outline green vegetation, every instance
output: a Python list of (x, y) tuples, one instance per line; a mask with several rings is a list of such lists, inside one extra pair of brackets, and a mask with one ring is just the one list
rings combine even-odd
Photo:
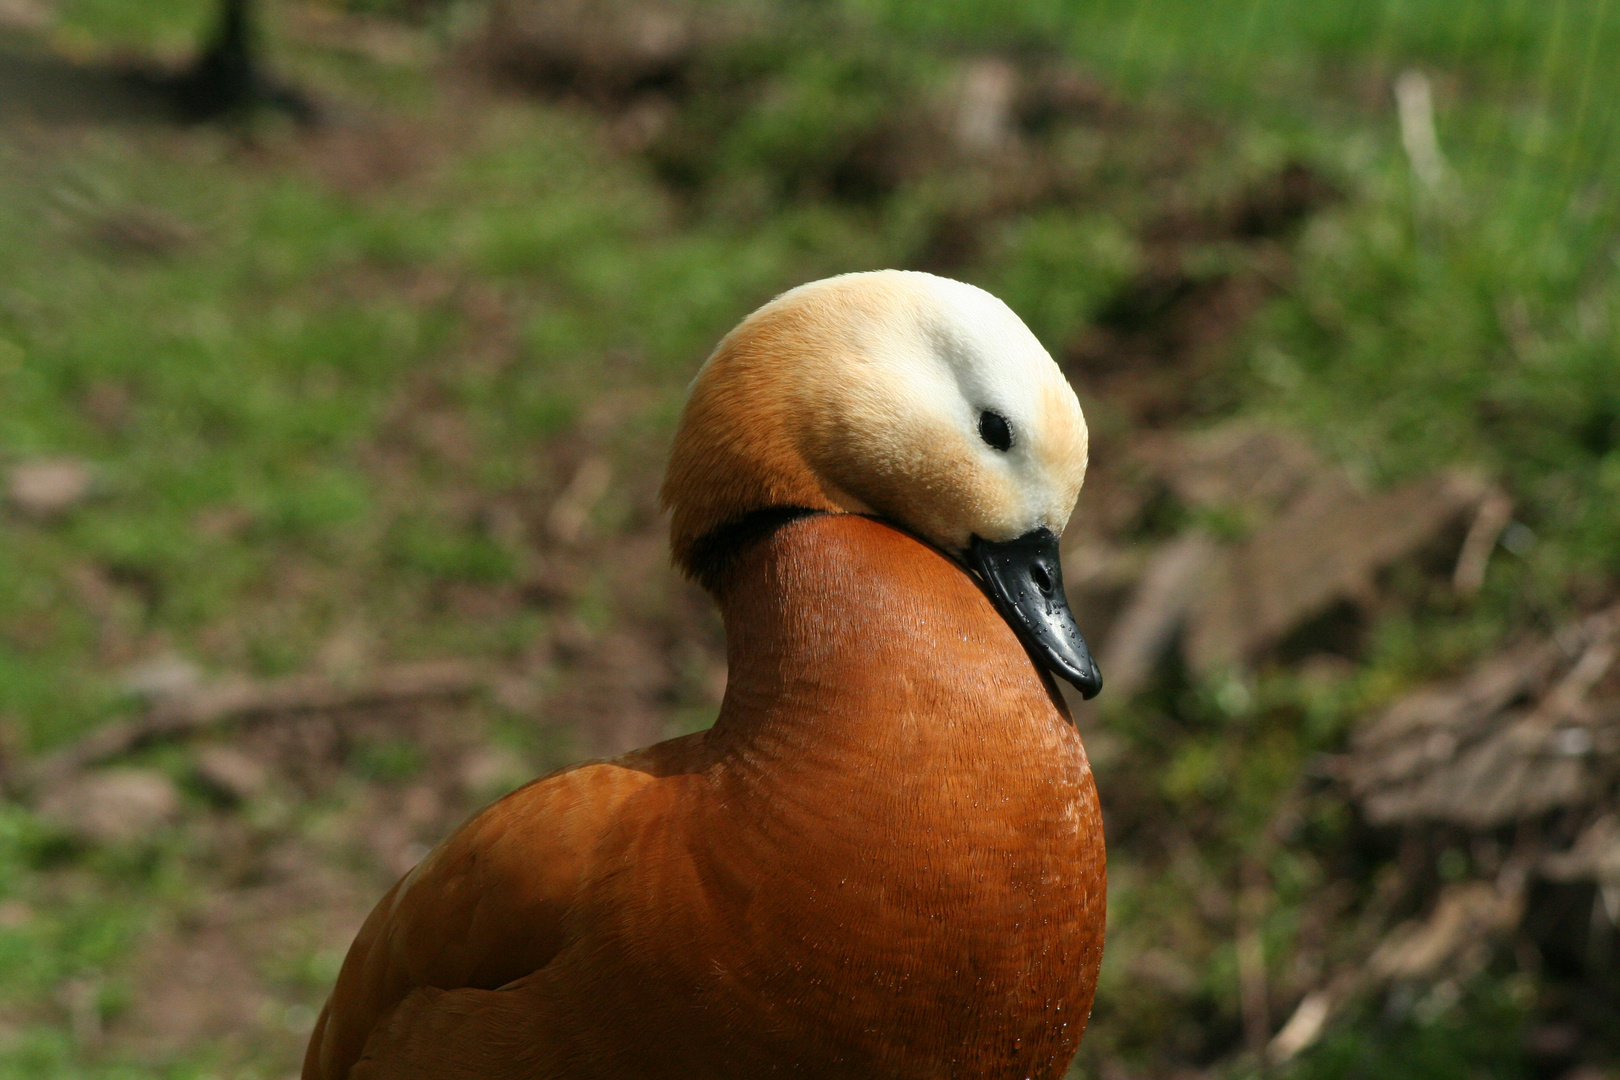
[[(482, 85), (462, 42), (482, 11), (373, 3), (273, 9), (271, 38), (282, 74), (352, 113), (314, 134), (269, 117), (216, 129), (151, 122), (56, 124), (0, 113), (0, 466), (67, 456), (90, 464), (91, 493), (59, 514), (0, 513), (0, 758), (10, 764), (62, 746), (137, 709), (131, 668), (177, 654), (210, 675), (274, 676), (448, 656), (484, 658), (522, 673), (527, 696), (495, 694), (466, 721), (540, 770), (587, 750), (534, 718), (567, 713), (577, 675), (567, 657), (621, 633), (713, 647), (715, 624), (663, 569), (653, 491), (684, 383), (720, 333), (781, 288), (832, 273), (890, 265), (939, 267), (998, 292), (1063, 357), (1152, 260), (1151, 223), (1216, 204), (1298, 162), (1333, 188), (1286, 239), (1288, 269), (1254, 314), (1224, 338), (1174, 419), (1190, 427), (1241, 414), (1300, 430), (1368, 487), (1467, 463), (1504, 484), (1525, 537), (1469, 603), (1414, 587), (1370, 629), (1356, 670), (1328, 682), (1280, 664), (1246, 684), (1174, 679), (1093, 719), (1114, 750), (1096, 757), (1113, 837), (1110, 951), (1082, 1075), (1190, 1062), (1246, 1075), (1236, 947), (1207, 909), (1256, 874), (1270, 885), (1255, 931), (1278, 972), (1313, 933), (1312, 903), (1351, 871), (1373, 874), (1343, 802), (1294, 794), (1317, 755), (1342, 749), (1350, 723), (1424, 679), (1453, 673), (1523, 628), (1544, 626), (1613, 594), (1620, 548), (1620, 6), (1516, 0), (1281, 3), (846, 0), (779, 10), (755, 36), (715, 46), (661, 133), (628, 148), (607, 111)], [(195, 822), (225, 816), (194, 782), (189, 755), (157, 746), (136, 760), (177, 783), (182, 810), (139, 839), (88, 846), (17, 800), (0, 805), (0, 1077), (285, 1076), (334, 967), (328, 936), (311, 929), (259, 976), (279, 1011), (254, 1034), (176, 1046), (119, 1042), (119, 1022), (148, 987), (141, 943), (245, 875)], [(1286, 1075), (1311, 1078), (1529, 1076), (1521, 1035), (1541, 1000), (1527, 976), (1493, 967), (1476, 984), (1393, 1017), (1350, 1010)], [(1116, 120), (1058, 128), (1037, 159), (1066, 182), (1019, 202), (991, 175), (896, 134), (952, 91), (962, 59), (991, 54), (1085, 71)], [(296, 834), (373, 894), (391, 868), (344, 829), (369, 787), (406, 788), (436, 759), (386, 732), (347, 752), (345, 778), (310, 793), (281, 788), (241, 803), (251, 848)], [(62, 0), (43, 29), (0, 43), (17, 52), (185, 54), (208, 5)], [(1431, 79), (1444, 172), (1427, 182), (1403, 151), (1390, 83), (1412, 67)], [(653, 695), (668, 730), (689, 730), (713, 715), (700, 655)], [(1228, 237), (1191, 237), (1180, 258), (1210, 279), (1259, 267), (1269, 256)], [(583, 505), (583, 543), (547, 518), (591, 459), (612, 463), (605, 492)], [(1080, 382), (1100, 462), (1141, 418)], [(905, 151), (870, 168), (846, 154), (865, 140)], [(1128, 961), (1156, 951), (1174, 971), (1155, 984)], [(1165, 852), (1156, 830), (1171, 817), (1194, 847)], [(1312, 952), (1336, 962), (1369, 944), (1351, 935)], [(412, 46), (394, 53), (364, 44), (378, 26)]]

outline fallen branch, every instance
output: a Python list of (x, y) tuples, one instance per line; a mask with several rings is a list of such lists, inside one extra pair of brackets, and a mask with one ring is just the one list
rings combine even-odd
[(106, 725), (80, 740), (47, 755), (22, 772), (27, 788), (48, 787), (75, 773), (158, 741), (184, 738), (228, 724), (362, 707), (374, 707), (412, 701), (467, 698), (490, 685), (490, 672), (483, 666), (462, 659), (402, 665), (377, 670), (369, 678), (342, 683), (320, 676), (301, 675), (275, 680), (231, 680), (157, 698), (144, 716)]
[[(1416, 986), (1465, 981), (1483, 969), (1493, 948), (1515, 935), (1535, 935), (1533, 880), (1593, 882), (1602, 918), (1620, 922), (1620, 817), (1613, 807), (1620, 771), (1620, 688), (1612, 677), (1620, 658), (1620, 604), (1569, 623), (1541, 641), (1521, 643), (1482, 660), (1460, 678), (1411, 693), (1359, 726), (1336, 773), (1371, 825), (1407, 829), (1406, 837), (1436, 837), (1436, 827), (1472, 833), (1490, 851), (1504, 829), (1513, 829), (1514, 850), (1485, 876), (1445, 884), (1432, 899), (1427, 917), (1402, 923), (1305, 996), (1266, 1049), (1272, 1063), (1279, 1066), (1312, 1045), (1346, 1004), (1401, 983)], [(1387, 892), (1388, 897), (1407, 894), (1418, 883), (1408, 880)], [(1582, 830), (1572, 844), (1567, 832), (1578, 824)]]
[(1191, 531), (1162, 546), (1148, 563), (1124, 611), (1111, 628), (1102, 649), (1102, 665), (1108, 676), (1111, 693), (1126, 699), (1148, 682), (1158, 661), (1171, 644), (1197, 594), (1200, 579), (1220, 552), (1215, 541), (1201, 530)]
[(1518, 924), (1524, 912), (1527, 878), (1525, 861), (1510, 861), (1496, 882), (1474, 881), (1445, 887), (1426, 918), (1410, 920), (1392, 929), (1366, 960), (1344, 967), (1325, 984), (1306, 994), (1266, 1048), (1266, 1055), (1274, 1065), (1282, 1065), (1316, 1042), (1334, 1015), (1348, 1002), (1400, 982), (1424, 983), (1448, 971), (1456, 978), (1475, 975), (1488, 958), (1488, 942)]
[(1532, 819), (1551, 809), (1584, 807), (1601, 801), (1616, 760), (1620, 721), (1610, 696), (1592, 697), (1620, 657), (1620, 605), (1573, 623), (1540, 644), (1513, 648), (1482, 661), (1473, 671), (1451, 684), (1418, 691), (1391, 706), (1356, 732), (1344, 771), (1350, 793), (1375, 826), (1441, 821), (1481, 830)]

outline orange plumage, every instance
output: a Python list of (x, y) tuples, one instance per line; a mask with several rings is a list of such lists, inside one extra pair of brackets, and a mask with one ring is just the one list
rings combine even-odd
[[(1062, 1076), (1086, 1026), (1102, 950), (1105, 877), (1099, 806), (1084, 751), (1056, 689), (972, 577), (938, 549), (882, 522), (829, 507), (783, 512), (729, 502), (723, 520), (703, 523), (680, 549), (704, 578), (725, 615), (730, 676), (719, 718), (712, 730), (549, 775), (492, 804), (444, 842), (383, 899), (359, 933), (308, 1048), (304, 1080), (552, 1080), (797, 1077), (1055, 1078)], [(776, 468), (795, 468), (787, 448), (777, 446)]]

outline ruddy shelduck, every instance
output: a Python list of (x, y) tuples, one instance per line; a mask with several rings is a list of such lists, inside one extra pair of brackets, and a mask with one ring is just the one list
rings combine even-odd
[(474, 816), (393, 887), (361, 928), (308, 1046), (304, 1080), (726, 1080), (769, 1076), (989, 1080), (1061, 1077), (1087, 1025), (1103, 944), (1105, 877), (1101, 815), (1086, 755), (1051, 673), (1093, 695), (1102, 681), (1064, 600), (1057, 548), (1087, 468), (1087, 432), (1076, 396), (1034, 336), (1003, 303), (975, 287), (921, 273), (886, 271), (842, 276), (796, 288), (762, 307), (727, 336), (698, 374), (676, 434), (664, 488), (675, 562), (716, 597), (727, 629), (729, 680), (714, 727), (608, 760), (583, 763), (532, 782)]

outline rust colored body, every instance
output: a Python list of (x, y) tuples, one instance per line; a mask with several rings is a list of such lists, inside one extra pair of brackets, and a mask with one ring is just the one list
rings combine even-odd
[(714, 587), (727, 625), (730, 678), (718, 722), (710, 731), (555, 773), (495, 802), (437, 848), (380, 903), (357, 938), (309, 1047), (304, 1080), (596, 1080), (716, 1080), (765, 1076), (1006, 1080), (1061, 1077), (1078, 1045), (1091, 1006), (1103, 940), (1105, 877), (1101, 819), (1087, 758), (1060, 698), (973, 580), (955, 562), (898, 530), (856, 514), (817, 514), (787, 523), (740, 549)]

